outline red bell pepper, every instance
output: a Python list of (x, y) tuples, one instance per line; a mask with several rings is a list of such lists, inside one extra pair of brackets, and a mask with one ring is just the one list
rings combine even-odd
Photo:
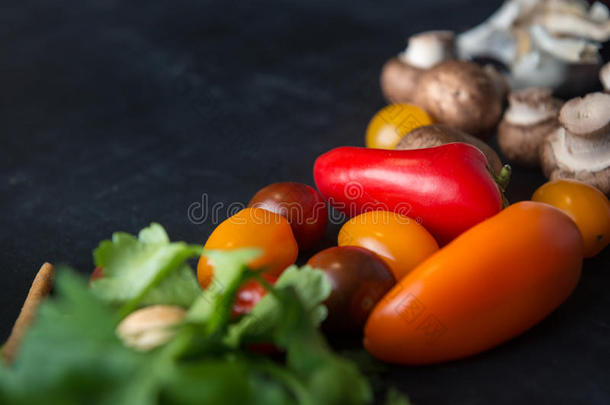
[(453, 143), (431, 148), (412, 150), (388, 150), (352, 147), (339, 147), (322, 155), (315, 161), (314, 176), (318, 190), (331, 205), (351, 217), (370, 210), (385, 210), (397, 212), (415, 219), (431, 232), (440, 244), (445, 244), (469, 228), (499, 212), (503, 205), (503, 188), (510, 174), (510, 167), (506, 166), (497, 179), (491, 174), (485, 157), (482, 152), (472, 145), (461, 143)]

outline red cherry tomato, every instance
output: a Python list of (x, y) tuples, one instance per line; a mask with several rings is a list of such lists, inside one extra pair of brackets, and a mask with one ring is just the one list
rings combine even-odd
[[(239, 317), (250, 313), (256, 305), (267, 293), (267, 289), (256, 280), (250, 280), (242, 285), (238, 290), (235, 301), (232, 308), (232, 317)], [(277, 354), (281, 352), (275, 344), (262, 342), (247, 345), (248, 350), (255, 353), (266, 355), (270, 355)], [(268, 275), (262, 275), (270, 284), (274, 284), (276, 280), (275, 277)]]
[(89, 283), (90, 283), (98, 279), (104, 278), (103, 269), (102, 267), (95, 267), (91, 274), (89, 279)]
[[(237, 293), (235, 301), (232, 308), (232, 317), (238, 317), (250, 313), (254, 307), (267, 293), (267, 289), (256, 280), (249, 280), (240, 287)], [(268, 275), (262, 275), (271, 285), (275, 283), (276, 279), (275, 277)]]
[(328, 210), (327, 205), (319, 193), (311, 187), (302, 183), (290, 182), (279, 182), (267, 186), (258, 191), (249, 202), (248, 207), (259, 207), (284, 216), (290, 223), (294, 236), (297, 241), (299, 250), (308, 250), (317, 244), (324, 235), (328, 220)]

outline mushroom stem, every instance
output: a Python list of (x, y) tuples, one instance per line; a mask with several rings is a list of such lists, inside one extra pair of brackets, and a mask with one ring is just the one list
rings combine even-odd
[(556, 118), (559, 109), (558, 102), (553, 99), (550, 88), (529, 88), (523, 90), (510, 93), (509, 98), (509, 107), (504, 115), (505, 120), (512, 124), (525, 126), (534, 125), (552, 118)]
[(510, 165), (506, 164), (505, 164), (500, 171), (499, 174), (495, 175), (494, 176), (496, 182), (503, 192), (506, 189), (510, 181), (512, 173), (512, 169)]
[(608, 63), (607, 63), (601, 68), (599, 76), (605, 91), (610, 93), (610, 62)]
[(574, 63), (598, 63), (600, 58), (598, 51), (600, 47), (597, 43), (575, 38), (557, 38), (553, 36), (544, 28), (538, 25), (533, 25), (530, 29), (530, 33), (534, 44), (540, 49), (562, 60)]
[(585, 137), (573, 134), (564, 128), (559, 129), (557, 142), (553, 144), (553, 150), (557, 159), (565, 166), (569, 169), (576, 171), (588, 171), (593, 172), (602, 170), (610, 166), (610, 133), (600, 134), (589, 137)]
[(428, 69), (446, 60), (454, 58), (454, 34), (450, 31), (429, 31), (410, 36), (406, 50), (398, 57), (404, 62), (414, 67), (421, 69)]
[(584, 171), (595, 172), (610, 167), (610, 95), (598, 92), (589, 94), (582, 98), (575, 98), (565, 103), (560, 112), (559, 119), (562, 126), (557, 135), (557, 141), (553, 143), (553, 150), (558, 161), (568, 168), (574, 171)]
[(610, 38), (610, 21), (597, 22), (584, 17), (572, 14), (564, 14), (556, 12), (549, 12), (539, 17), (537, 22), (554, 35), (560, 35), (584, 38), (604, 42)]

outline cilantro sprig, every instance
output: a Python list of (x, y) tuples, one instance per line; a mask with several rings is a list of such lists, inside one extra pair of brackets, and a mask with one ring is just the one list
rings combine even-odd
[[(199, 290), (187, 260), (201, 254), (201, 248), (180, 242), (170, 242), (161, 225), (153, 224), (136, 237), (123, 233), (114, 234), (111, 241), (103, 241), (94, 253), (96, 265), (103, 267), (105, 277), (89, 285), (70, 268), (59, 268), (55, 296), (41, 305), (36, 322), (27, 334), (16, 361), (12, 366), (0, 365), (0, 403), (23, 404), (83, 404), (143, 405), (154, 404), (331, 404), (365, 404), (373, 401), (371, 387), (354, 363), (332, 352), (317, 327), (327, 314), (322, 303), (330, 294), (330, 284), (322, 272), (306, 266), (288, 268), (272, 287), (246, 265), (259, 253), (255, 250), (211, 251), (205, 253), (215, 262), (215, 275), (209, 287), (203, 291)], [(189, 309), (185, 320), (176, 327), (174, 338), (161, 347), (145, 352), (135, 351), (124, 345), (114, 331), (124, 316), (138, 307), (153, 304), (180, 305)], [(230, 314), (238, 287), (255, 277), (268, 288), (269, 292), (248, 315), (236, 320)], [(272, 360), (247, 349), (254, 342), (269, 342), (284, 351), (283, 360)], [(402, 397), (394, 395), (397, 403), (406, 403)]]

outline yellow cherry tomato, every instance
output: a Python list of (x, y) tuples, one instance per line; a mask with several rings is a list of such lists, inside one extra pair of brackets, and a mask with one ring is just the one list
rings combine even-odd
[(432, 118), (421, 108), (415, 105), (407, 104), (391, 104), (376, 113), (369, 123), (366, 132), (365, 145), (370, 148), (393, 149), (403, 136), (414, 129), (423, 126), (433, 124)]
[(532, 200), (549, 204), (563, 211), (574, 220), (581, 234), (583, 242), (584, 257), (593, 257), (606, 247), (610, 241), (610, 204), (607, 197), (600, 190), (581, 182), (572, 180), (560, 179), (548, 182), (538, 188), (532, 196)]
[(352, 218), (343, 225), (338, 236), (338, 246), (358, 246), (373, 251), (383, 259), (390, 268), (396, 280), (400, 280), (420, 263), (439, 249), (437, 242), (425, 228), (414, 220), (406, 216), (387, 211), (370, 211)]
[[(204, 245), (204, 249), (217, 250), (245, 248), (257, 248), (261, 250), (262, 254), (248, 265), (254, 269), (263, 269), (265, 276), (276, 277), (286, 268), (295, 262), (298, 254), (298, 248), (289, 223), (285, 217), (261, 208), (245, 208), (224, 221), (216, 227)], [(212, 279), (214, 269), (213, 264), (204, 254), (200, 258), (197, 268), (198, 281), (202, 288), (206, 288)]]

